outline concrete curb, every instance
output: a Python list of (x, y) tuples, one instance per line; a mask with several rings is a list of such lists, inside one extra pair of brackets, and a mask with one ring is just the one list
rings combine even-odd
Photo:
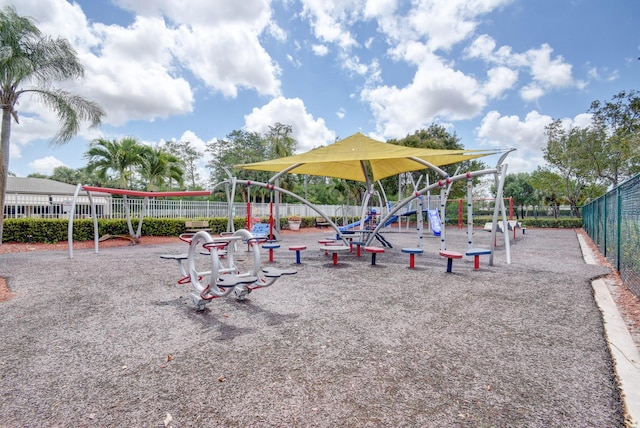
[[(628, 427), (635, 428), (640, 427), (640, 354), (622, 318), (604, 280), (599, 279), (592, 282), (596, 302), (602, 313), (604, 326), (610, 351), (612, 355), (618, 380), (618, 384), (625, 407), (625, 420)], [(591, 250), (582, 236), (578, 234), (578, 238), (582, 251), (586, 264), (597, 264)]]

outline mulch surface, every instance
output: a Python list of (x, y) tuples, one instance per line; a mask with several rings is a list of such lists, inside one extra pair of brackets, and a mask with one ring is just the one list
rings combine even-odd
[[(329, 229), (285, 233), (272, 266), (297, 269), (297, 274), (280, 278), (273, 286), (252, 292), (245, 302), (227, 297), (213, 300), (204, 311), (196, 310), (190, 300), (191, 284), (176, 284), (180, 276), (175, 261), (161, 259), (159, 255), (185, 252), (187, 246), (176, 238), (169, 242), (102, 242), (96, 255), (91, 241), (86, 248), (74, 247), (74, 257), (69, 259), (65, 242), (47, 252), (29, 243), (26, 251), (7, 251), (11, 244), (0, 245), (0, 277), (6, 278), (14, 297), (0, 304), (0, 426), (253, 426), (268, 427), (401, 426), (624, 427), (624, 412), (599, 310), (594, 301), (591, 279), (612, 275), (608, 266), (585, 265), (575, 231), (530, 229), (511, 243), (511, 263), (507, 263), (504, 241), (500, 235), (492, 266), (485, 255), (477, 272), (469, 260), (454, 260), (452, 275), (445, 272), (446, 261), (437, 256), (440, 239), (424, 234), (425, 253), (416, 257), (416, 269), (408, 269), (408, 256), (399, 249), (417, 245), (416, 231), (384, 233), (394, 247), (377, 256), (377, 266), (370, 266), (370, 256), (340, 253), (337, 267), (319, 249), (317, 240), (331, 235)], [(459, 251), (467, 247), (465, 232), (447, 228), (447, 248)], [(287, 245), (307, 244), (299, 266)], [(475, 246), (490, 246), (487, 232), (474, 231)], [(242, 271), (252, 259), (241, 248), (236, 259)]]

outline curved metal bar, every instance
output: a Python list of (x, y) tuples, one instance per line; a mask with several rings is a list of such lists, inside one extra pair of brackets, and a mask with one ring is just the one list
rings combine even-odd
[(307, 206), (324, 218), (336, 232), (345, 245), (348, 245), (348, 241), (343, 237), (341, 232), (338, 226), (331, 220), (329, 216), (320, 209), (310, 202), (304, 198), (296, 194), (285, 189), (279, 187), (272, 184), (246, 180), (237, 180), (237, 183), (247, 185), (249, 184), (276, 190), (287, 195), (300, 202)]
[(499, 169), (508, 155), (512, 152), (518, 150), (514, 148), (510, 148), (512, 149), (509, 149), (501, 156), (496, 164), (496, 169)]
[(149, 197), (145, 197), (143, 201), (143, 203), (140, 214), (139, 219), (137, 230), (135, 235), (135, 239), (139, 239), (141, 236), (141, 232), (143, 220), (145, 215), (148, 208), (149, 201)]
[(272, 183), (276, 181), (278, 178), (301, 165), (303, 165), (303, 163), (297, 163), (295, 164), (290, 166), (279, 172), (272, 177), (268, 180), (268, 183)]
[[(216, 248), (212, 248), (209, 250), (211, 261), (211, 271), (197, 272), (195, 264), (195, 258), (197, 255), (199, 242), (207, 243), (215, 241), (207, 231), (198, 231), (193, 236), (189, 248), (187, 261), (188, 271), (192, 285), (199, 294), (200, 298), (204, 300), (210, 300), (216, 297), (224, 297), (231, 293), (232, 287), (222, 290), (216, 286), (222, 270), (218, 252)], [(208, 275), (209, 279), (208, 284), (201, 284), (200, 277)]]
[(73, 258), (73, 223), (76, 203), (79, 192), (81, 188), (81, 184), (78, 184), (74, 193), (71, 206), (69, 215), (68, 230), (68, 245), (69, 259)]
[(94, 201), (91, 195), (91, 191), (87, 191), (87, 193), (91, 209), (91, 215), (93, 219), (94, 233), (94, 251), (97, 255), (99, 247), (98, 225), (97, 216), (97, 212)]
[(429, 185), (417, 191), (412, 195), (399, 202), (379, 223), (366, 241), (366, 245), (370, 245), (375, 236), (387, 221), (399, 211), (403, 207), (407, 205), (415, 199), (431, 190), (438, 188), (442, 188), (453, 182), (464, 179), (490, 174), (494, 174), (498, 171), (495, 169), (486, 169), (484, 170), (474, 171), (456, 175), (452, 177), (448, 177), (444, 180), (440, 180), (437, 182)]
[(447, 177), (448, 175), (445, 171), (429, 162), (417, 157), (410, 157), (407, 159), (410, 159), (427, 167), (428, 168), (432, 169), (444, 177)]
[[(253, 270), (244, 274), (240, 273), (236, 276), (253, 276), (258, 277), (260, 272), (260, 249), (257, 243), (251, 246), (253, 251)], [(247, 242), (255, 238), (253, 234), (249, 231), (245, 229), (239, 229), (231, 236), (237, 237)]]

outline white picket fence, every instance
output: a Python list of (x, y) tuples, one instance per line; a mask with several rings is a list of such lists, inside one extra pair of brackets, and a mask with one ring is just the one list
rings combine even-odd
[[(234, 217), (246, 217), (248, 207), (246, 203), (232, 203), (231, 208), (227, 202), (204, 201), (198, 200), (150, 199), (146, 211), (146, 216), (156, 218), (200, 218), (227, 217), (230, 208)], [(5, 218), (67, 218), (71, 207), (71, 197), (66, 195), (20, 195), (6, 194), (4, 212)], [(274, 216), (285, 217), (296, 215), (307, 217), (315, 217), (319, 215), (315, 211), (306, 205), (284, 203), (271, 205), (267, 203), (252, 203), (250, 208), (252, 217), (269, 217), (272, 209)], [(125, 209), (123, 199), (108, 197), (93, 197), (98, 218), (125, 218)], [(333, 205), (317, 205), (319, 209), (326, 214), (333, 217), (360, 216), (360, 207)], [(92, 214), (87, 196), (80, 196), (76, 203), (75, 218), (89, 218)], [(143, 207), (143, 199), (137, 198), (128, 198), (129, 209), (132, 216), (137, 217)]]

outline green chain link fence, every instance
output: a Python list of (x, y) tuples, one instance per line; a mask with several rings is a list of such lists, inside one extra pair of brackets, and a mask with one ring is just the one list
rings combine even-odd
[(587, 233), (598, 247), (600, 251), (618, 271), (625, 284), (634, 294), (640, 298), (640, 174), (639, 174), (620, 185), (582, 208), (583, 227)]

